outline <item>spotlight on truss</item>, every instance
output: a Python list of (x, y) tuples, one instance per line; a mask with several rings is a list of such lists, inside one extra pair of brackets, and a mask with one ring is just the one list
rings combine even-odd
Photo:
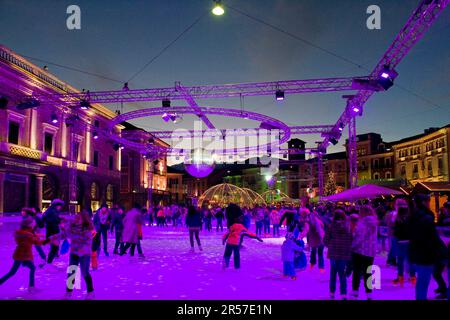
[(90, 108), (91, 106), (89, 102), (90, 101), (85, 100), (81, 100), (80, 103), (80, 109), (82, 110), (86, 110)]
[(162, 102), (162, 107), (171, 107), (171, 101), (168, 99), (163, 99)]
[(37, 107), (40, 105), (40, 101), (32, 97), (30, 97), (19, 103), (16, 107), (19, 110), (24, 110)]
[(54, 124), (58, 123), (58, 118), (56, 114), (54, 113), (52, 113), (51, 118), (51, 122)]
[(379, 77), (378, 82), (381, 87), (386, 91), (391, 87), (393, 86), (395, 78), (399, 75), (398, 74), (394, 69), (390, 69), (390, 67), (385, 65), (379, 73)]
[(283, 101), (285, 97), (285, 94), (283, 90), (277, 90), (275, 94), (277, 102), (278, 101)]

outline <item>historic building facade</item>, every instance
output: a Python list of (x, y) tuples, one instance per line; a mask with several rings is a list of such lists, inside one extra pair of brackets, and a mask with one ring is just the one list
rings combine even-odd
[[(167, 171), (167, 163), (166, 156), (162, 155), (159, 159), (151, 158), (137, 151), (126, 148), (122, 150), (121, 165), (121, 173), (120, 196), (121, 202), (126, 208), (130, 208), (134, 203), (138, 203), (143, 206), (155, 205), (162, 202), (166, 203), (170, 201), (170, 195), (168, 190)], [(169, 147), (164, 141), (154, 138), (149, 132), (128, 123), (123, 123), (124, 128), (122, 135), (134, 141), (145, 144), (150, 142), (158, 146)]]
[(396, 179), (395, 174), (395, 168), (394, 153), (392, 149), (391, 143), (384, 142), (380, 134), (374, 133), (365, 133), (357, 136), (358, 175), (358, 184), (361, 185), (369, 183), (390, 186), (398, 186), (403, 183), (400, 179)]
[[(47, 71), (33, 64), (6, 48), (0, 46), (0, 213), (16, 213), (24, 206), (45, 207), (56, 197), (61, 198), (78, 210), (89, 207), (96, 209), (102, 201), (111, 204), (119, 200), (120, 168), (120, 150), (114, 150), (107, 137), (101, 134), (102, 129), (107, 128), (109, 120), (115, 117), (115, 113), (101, 105), (93, 104), (86, 111), (77, 106), (69, 106), (58, 100), (50, 105), (40, 106), (33, 105), (33, 100), (24, 101), (24, 96), (74, 92), (79, 92), (74, 88), (58, 79)], [(114, 131), (119, 134), (123, 126), (115, 126)]]
[(432, 128), (425, 130), (423, 134), (403, 139), (399, 141), (392, 143), (393, 152), (395, 157), (395, 177), (406, 180), (409, 184), (414, 185), (420, 182), (441, 182), (449, 181), (449, 163), (450, 151), (448, 147), (450, 142), (450, 125), (440, 128)]

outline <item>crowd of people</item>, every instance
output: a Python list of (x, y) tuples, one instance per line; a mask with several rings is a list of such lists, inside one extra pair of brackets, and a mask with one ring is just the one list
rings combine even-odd
[[(209, 206), (162, 205), (147, 209), (136, 203), (128, 212), (122, 207), (115, 205), (110, 209), (105, 203), (94, 213), (90, 210), (84, 210), (72, 217), (60, 214), (65, 202), (58, 199), (53, 200), (49, 208), (42, 214), (39, 209), (24, 208), (19, 230), (14, 235), (17, 246), (13, 256), (13, 264), (9, 272), (0, 279), (0, 285), (16, 274), (21, 265), (29, 269), (29, 290), (34, 292), (36, 268), (33, 257), (33, 247), (41, 259), (37, 267), (58, 270), (53, 263), (65, 248), (69, 253), (68, 280), (66, 284), (66, 294), (69, 299), (72, 295), (74, 283), (74, 273), (79, 269), (86, 284), (88, 300), (94, 298), (94, 285), (90, 271), (98, 269), (98, 260), (102, 250), (105, 257), (109, 257), (108, 236), (114, 239), (113, 255), (123, 256), (128, 253), (133, 258), (137, 249), (139, 258), (144, 258), (141, 242), (143, 238), (143, 226), (162, 228), (188, 229), (191, 252), (195, 252), (195, 243), (201, 252), (200, 231), (220, 233), (225, 246), (222, 267), (227, 270), (232, 254), (234, 258), (234, 269), (240, 269), (240, 253), (245, 237), (263, 242), (265, 238), (281, 237), (281, 227), (285, 238), (281, 247), (282, 275), (295, 281), (298, 270), (303, 270), (308, 266), (305, 252), (309, 252), (309, 264), (311, 269), (318, 268), (320, 273), (325, 273), (325, 263), (324, 252), (327, 247), (327, 257), (330, 261), (329, 280), (330, 298), (335, 299), (338, 279), (340, 299), (357, 299), (362, 280), (367, 299), (372, 299), (372, 272), (375, 257), (382, 251), (386, 251), (387, 265), (397, 268), (397, 277), (391, 281), (395, 286), (403, 286), (407, 280), (415, 287), (416, 300), (426, 300), (432, 276), (438, 285), (436, 299), (448, 298), (448, 286), (443, 276), (444, 269), (448, 267), (450, 244), (446, 245), (440, 236), (437, 227), (450, 227), (450, 202), (444, 205), (437, 219), (430, 209), (430, 197), (425, 195), (416, 195), (413, 199), (399, 198), (391, 206), (385, 201), (376, 201), (360, 205), (306, 204), (297, 207), (285, 205), (269, 206), (262, 205), (251, 208), (242, 208), (235, 204), (229, 204), (226, 208)], [(350, 294), (347, 289), (348, 277), (352, 277)], [(42, 248), (49, 244), (48, 255)]]

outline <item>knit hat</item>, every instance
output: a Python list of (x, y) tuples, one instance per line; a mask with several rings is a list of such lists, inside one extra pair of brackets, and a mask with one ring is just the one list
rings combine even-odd
[(26, 218), (22, 220), (20, 226), (21, 229), (27, 229), (32, 228), (34, 220), (31, 218)]
[(64, 205), (64, 201), (60, 199), (57, 198), (55, 199), (51, 202), (51, 206), (56, 206), (60, 205), (62, 206)]
[(285, 238), (290, 240), (294, 240), (294, 234), (290, 232), (288, 232), (285, 237)]

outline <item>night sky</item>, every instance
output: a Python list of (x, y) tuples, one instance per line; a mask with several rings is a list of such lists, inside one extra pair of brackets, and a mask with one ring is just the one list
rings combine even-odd
[[(168, 87), (179, 81), (186, 85), (193, 85), (367, 75), (379, 60), (418, 4), (419, 0), (223, 0), (228, 4), (297, 35), (364, 67), (360, 68), (273, 30), (231, 10), (220, 17), (208, 13), (186, 34), (129, 84), (130, 88)], [(212, 6), (212, 1), (201, 0), (122, 1), (0, 0), (0, 43), (20, 54), (96, 73), (120, 81), (115, 82), (49, 65), (49, 71), (79, 89), (100, 90), (118, 89), (174, 38)], [(363, 119), (358, 119), (358, 133), (380, 132), (387, 142), (423, 132), (424, 128), (442, 126), (450, 123), (450, 8), (447, 8), (424, 37), (397, 67), (399, 74), (395, 85), (388, 92), (375, 94), (366, 106)], [(322, 124), (334, 124), (345, 104), (341, 93), (334, 93), (287, 96), (285, 102), (277, 103), (273, 97), (245, 98), (245, 109), (273, 116), (291, 125)], [(80, 5), (82, 12), (82, 30), (71, 31), (66, 28), (66, 7), (72, 4)], [(366, 26), (366, 8), (372, 4), (380, 5), (382, 14), (382, 30), (368, 30)], [(239, 99), (199, 101), (199, 105), (239, 107)], [(149, 130), (167, 128), (160, 118), (133, 122)], [(160, 103), (125, 104), (124, 112), (150, 106), (160, 106)], [(213, 122), (224, 129), (231, 121), (212, 117)], [(312, 142), (322, 140), (317, 136), (301, 136), (313, 146)], [(247, 121), (233, 121), (233, 126), (253, 126)], [(179, 126), (187, 128), (193, 125), (188, 116)], [(113, 110), (121, 108), (117, 104), (107, 105)], [(48, 63), (30, 60), (41, 66)], [(343, 149), (338, 145), (330, 150)]]

